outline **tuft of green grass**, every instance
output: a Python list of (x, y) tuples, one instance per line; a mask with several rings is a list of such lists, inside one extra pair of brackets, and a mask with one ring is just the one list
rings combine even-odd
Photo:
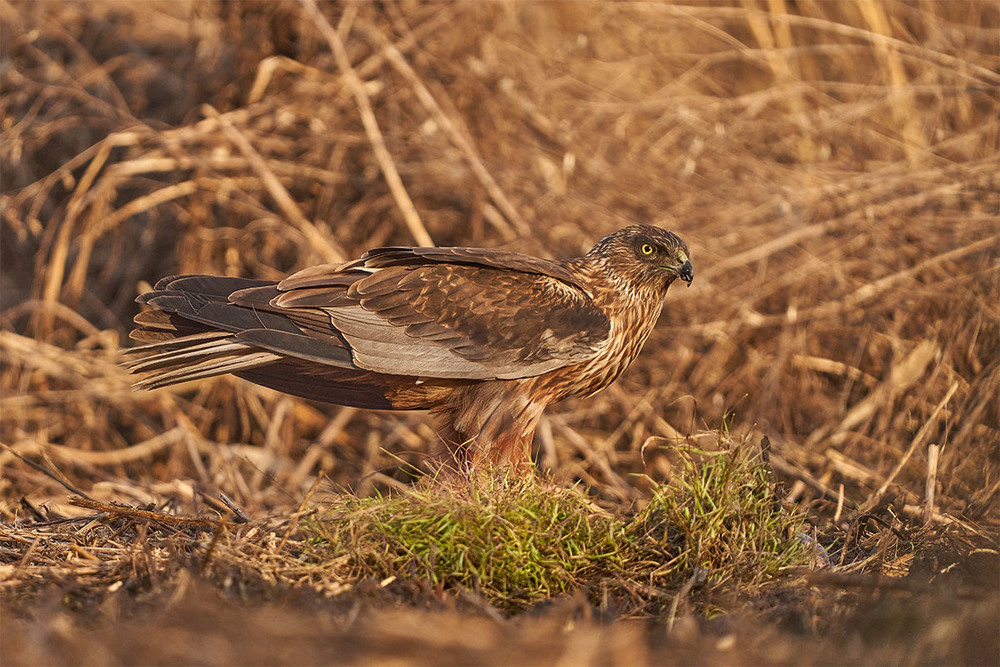
[(428, 485), (389, 496), (362, 497), (344, 496), (334, 499), (328, 517), (312, 525), (328, 557), (349, 556), (356, 576), (385, 577), (411, 575), (422, 577), (434, 585), (461, 586), (480, 591), (488, 600), (504, 607), (517, 608), (579, 588), (588, 581), (605, 577), (609, 571), (627, 567), (629, 541), (624, 521), (598, 508), (578, 490), (543, 487), (536, 479), (483, 476), (468, 481)]
[(769, 469), (761, 462), (759, 451), (747, 442), (736, 443), (722, 430), (715, 452), (684, 446), (671, 447), (676, 462), (671, 480), (657, 484), (643, 508), (625, 507), (610, 511), (598, 507), (577, 488), (556, 488), (532, 478), (481, 475), (468, 479), (425, 484), (393, 495), (362, 498), (350, 495), (335, 497), (327, 514), (304, 528), (314, 534), (310, 559), (327, 563), (338, 560), (344, 564), (343, 577), (349, 581), (365, 578), (420, 577), (433, 585), (474, 589), (500, 608), (513, 611), (573, 590), (620, 592), (620, 597), (641, 598), (646, 602), (667, 598), (699, 572), (713, 585), (735, 580), (743, 586), (756, 585), (779, 574), (785, 568), (807, 564), (812, 556), (800, 538), (803, 520), (781, 509), (772, 496)]
[(689, 576), (697, 570), (705, 572), (709, 581), (719, 584), (734, 579), (744, 586), (754, 585), (775, 576), (785, 569), (802, 566), (815, 558), (803, 536), (805, 518), (783, 510), (773, 494), (770, 469), (761, 462), (759, 450), (745, 443), (711, 451), (683, 445), (670, 448), (676, 457), (675, 472), (670, 482), (656, 485), (650, 503), (629, 523), (629, 533), (643, 535), (643, 541), (673, 555), (664, 572), (672, 575)]

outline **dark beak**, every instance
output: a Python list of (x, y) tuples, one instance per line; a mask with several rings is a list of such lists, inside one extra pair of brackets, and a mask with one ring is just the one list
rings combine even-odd
[(687, 261), (675, 270), (678, 277), (686, 282), (689, 287), (693, 279), (693, 268), (690, 261)]

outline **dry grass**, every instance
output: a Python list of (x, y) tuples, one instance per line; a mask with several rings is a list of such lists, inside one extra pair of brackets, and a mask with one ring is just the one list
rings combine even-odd
[[(1000, 496), (1000, 13), (991, 2), (545, 3), (363, 3), (314, 6), (309, 2), (0, 3), (0, 216), (0, 552), (5, 626), (31, 617), (38, 633), (88, 623), (109, 661), (151, 662), (111, 651), (114, 618), (155, 618), (143, 604), (178, 610), (214, 608), (186, 591), (193, 572), (237, 599), (257, 603), (311, 590), (316, 600), (286, 604), (304, 615), (316, 604), (344, 624), (362, 607), (363, 636), (391, 647), (425, 640), (413, 659), (427, 661), (435, 638), (405, 633), (407, 622), (378, 615), (389, 602), (476, 609), (480, 644), (452, 647), (458, 662), (525, 656), (635, 662), (735, 659), (715, 642), (731, 636), (747, 661), (824, 660), (825, 638), (853, 632), (861, 638), (844, 662), (996, 661), (996, 581)], [(487, 245), (558, 257), (580, 253), (605, 234), (637, 220), (678, 232), (691, 245), (696, 282), (671, 293), (666, 313), (633, 369), (602, 395), (550, 409), (536, 440), (539, 465), (556, 488), (577, 484), (608, 511), (625, 512), (648, 503), (680, 464), (662, 442), (701, 446), (731, 413), (735, 439), (769, 437), (785, 504), (807, 515), (834, 562), (832, 578), (757, 594), (672, 588), (672, 633), (612, 625), (581, 634), (552, 632), (547, 650), (525, 622), (497, 620), (481, 597), (439, 590), (402, 573), (383, 589), (332, 569), (305, 573), (292, 557), (306, 547), (302, 521), (325, 495), (349, 488), (362, 498), (407, 488), (436, 441), (425, 415), (377, 414), (311, 404), (225, 377), (150, 393), (135, 393), (118, 362), (137, 292), (163, 274), (201, 272), (269, 278), (387, 244)], [(543, 627), (588, 626), (594, 598), (541, 614)], [(2, 646), (27, 662), (61, 662), (84, 644), (34, 654), (5, 631)], [(957, 586), (966, 606), (943, 603), (936, 586)], [(238, 527), (220, 492), (253, 520)], [(905, 618), (913, 636), (874, 621)], [(712, 610), (730, 611), (731, 627), (706, 620)], [(169, 516), (199, 517), (207, 524), (171, 524)], [(874, 599), (861, 615), (848, 612), (859, 599)], [(105, 505), (71, 506), (71, 495)], [(904, 575), (895, 589), (881, 577)], [(911, 639), (942, 637), (935, 647)]]

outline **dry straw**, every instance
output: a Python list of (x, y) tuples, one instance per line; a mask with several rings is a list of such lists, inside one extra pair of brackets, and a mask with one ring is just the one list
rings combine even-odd
[[(384, 244), (486, 245), (550, 256), (577, 255), (606, 233), (637, 220), (677, 231), (691, 245), (696, 281), (670, 294), (665, 315), (636, 364), (611, 390), (554, 409), (539, 427), (538, 460), (557, 487), (577, 482), (608, 509), (643, 505), (676, 470), (670, 454), (646, 442), (702, 446), (729, 413), (735, 437), (769, 435), (786, 503), (808, 513), (839, 561), (861, 572), (905, 571), (915, 554), (940, 548), (995, 553), (1000, 511), (1000, 297), (999, 18), (992, 3), (770, 2), (764, 3), (196, 3), (0, 3), (2, 170), (0, 268), (0, 475), (4, 577), (30, 600), (41, 578), (95, 583), (144, 582), (154, 591), (179, 562), (220, 563), (218, 581), (284, 581), (341, 593), (356, 582), (307, 574), (287, 556), (302, 545), (303, 501), (325, 470), (321, 490), (353, 488), (364, 496), (407, 488), (437, 443), (425, 416), (374, 414), (299, 401), (226, 377), (150, 393), (134, 393), (118, 363), (136, 293), (164, 274), (204, 272), (275, 279), (310, 264), (338, 260)], [(67, 484), (100, 502), (217, 522), (235, 515), (216, 499), (221, 491), (258, 524), (215, 531), (69, 505)]]

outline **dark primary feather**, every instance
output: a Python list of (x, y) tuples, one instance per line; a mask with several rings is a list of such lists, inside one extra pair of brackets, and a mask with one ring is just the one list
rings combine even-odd
[(634, 225), (601, 240), (587, 256), (561, 262), (482, 248), (378, 248), (350, 262), (308, 268), (278, 282), (202, 275), (175, 276), (159, 280), (154, 290), (136, 299), (146, 308), (138, 315), (132, 337), (147, 344), (129, 351), (137, 357), (128, 366), (144, 376), (136, 386), (151, 388), (228, 373), (298, 396), (364, 408), (395, 409), (430, 408), (448, 419), (450, 442), (472, 462), (524, 463), (535, 424), (545, 405), (572, 393), (591, 393), (612, 382), (636, 355), (658, 316), (668, 286), (679, 277), (690, 282), (692, 273), (686, 245), (673, 234), (652, 226)]

